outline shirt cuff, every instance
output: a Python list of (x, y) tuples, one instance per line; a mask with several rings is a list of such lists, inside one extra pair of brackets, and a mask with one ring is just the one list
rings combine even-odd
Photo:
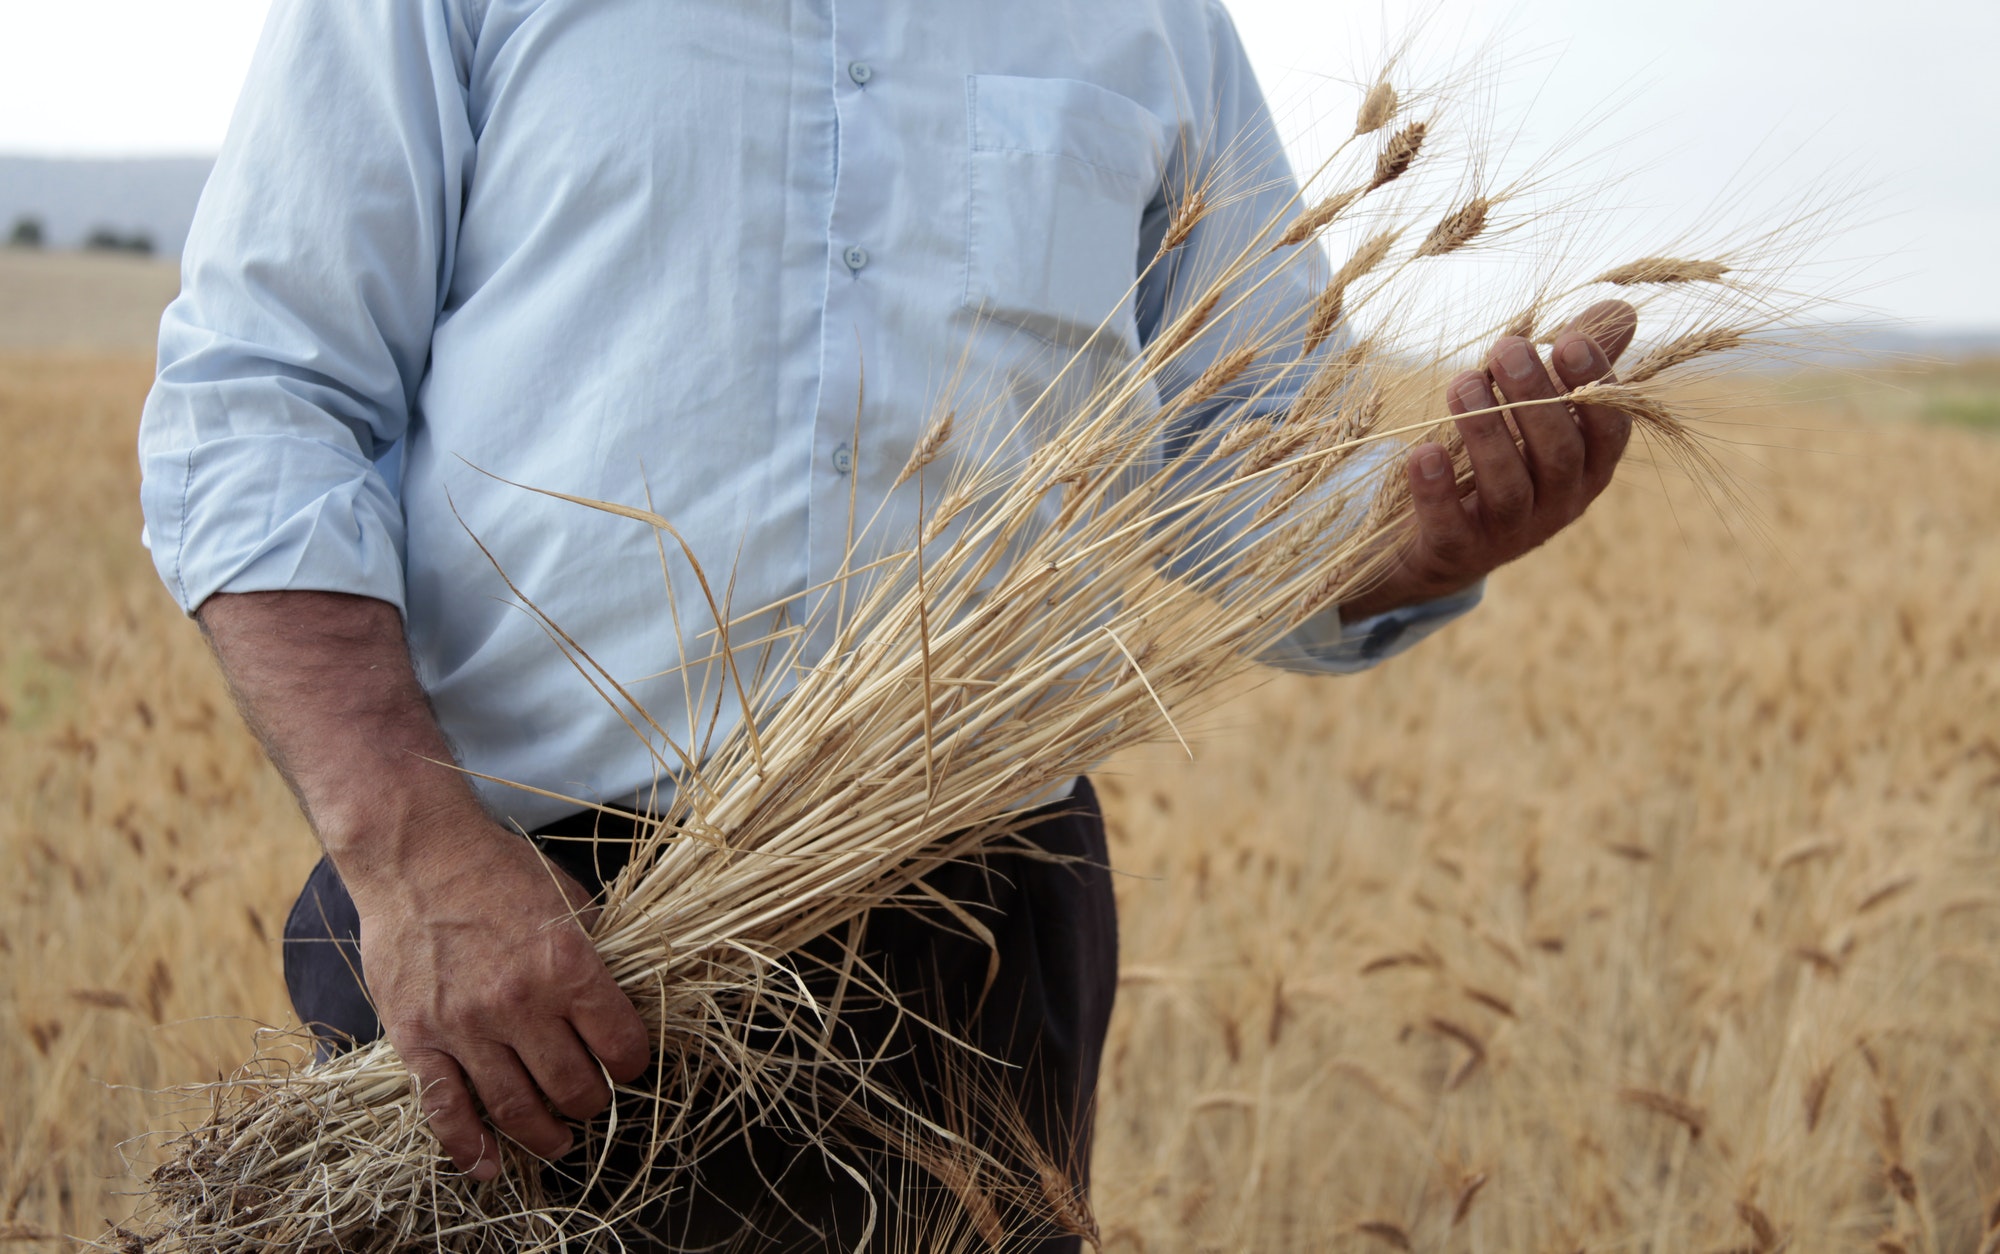
[(1292, 672), (1318, 674), (1348, 674), (1360, 672), (1405, 651), (1478, 605), (1483, 597), (1484, 580), (1441, 598), (1397, 608), (1353, 623), (1342, 623), (1337, 605), (1312, 617), (1267, 649), (1260, 659), (1264, 664)]
[(258, 436), (220, 438), (193, 448), (142, 454), (141, 496), (146, 520), (145, 538), (161, 576), (185, 612), (192, 614), (215, 593), (299, 590), (342, 592), (379, 599), (404, 608), (401, 506), (375, 469), (355, 451), (308, 439)]

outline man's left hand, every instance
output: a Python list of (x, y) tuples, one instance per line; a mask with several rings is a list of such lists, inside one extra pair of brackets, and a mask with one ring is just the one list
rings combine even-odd
[[(1605, 378), (1635, 336), (1636, 310), (1621, 301), (1604, 301), (1588, 309), (1559, 334), (1552, 345), (1553, 374), (1530, 340), (1506, 336), (1491, 346), (1485, 371), (1465, 371), (1451, 380), (1446, 392), (1473, 471), (1469, 484), (1458, 483), (1448, 451), (1433, 441), (1410, 450), (1405, 468), (1414, 499), (1414, 520), (1395, 567), (1380, 584), (1342, 604), (1342, 618), (1349, 622), (1459, 591), (1535, 548), (1575, 520), (1608, 485), (1630, 437), (1630, 417), (1604, 406), (1572, 405), (1557, 398), (1583, 384)], [(1501, 413), (1495, 384), (1510, 408)]]

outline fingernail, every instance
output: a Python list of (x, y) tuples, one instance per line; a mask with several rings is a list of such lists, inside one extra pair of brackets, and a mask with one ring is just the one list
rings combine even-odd
[(1448, 460), (1440, 449), (1433, 447), (1422, 452), (1419, 461), (1420, 470), (1424, 479), (1433, 481), (1444, 477), (1449, 469)]
[(1591, 370), (1595, 363), (1595, 355), (1590, 341), (1586, 337), (1578, 336), (1568, 339), (1562, 350), (1562, 359), (1567, 371), (1572, 374), (1584, 374)]
[(1460, 382), (1456, 390), (1458, 400), (1469, 410), (1477, 410), (1489, 407), (1490, 402), (1483, 381), (1473, 376)]
[(1504, 372), (1512, 379), (1523, 381), (1531, 379), (1539, 368), (1539, 362), (1526, 341), (1516, 338), (1503, 342), (1498, 355)]

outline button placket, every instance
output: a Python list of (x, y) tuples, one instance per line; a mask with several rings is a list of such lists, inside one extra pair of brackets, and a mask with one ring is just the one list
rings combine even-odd
[(881, 467), (872, 453), (867, 466), (859, 464), (860, 439), (876, 439), (870, 413), (856, 413), (862, 402), (862, 363), (879, 347), (873, 343), (875, 302), (889, 297), (874, 282), (883, 220), (884, 169), (883, 100), (873, 89), (877, 71), (860, 46), (848, 42), (848, 31), (866, 41), (879, 19), (868, 0), (829, 0), (836, 13), (828, 90), (837, 119), (832, 201), (827, 222), (826, 262), (831, 272), (824, 296), (820, 391), (808, 566), (815, 581), (833, 579), (841, 568), (853, 524), (849, 514), (877, 490)]

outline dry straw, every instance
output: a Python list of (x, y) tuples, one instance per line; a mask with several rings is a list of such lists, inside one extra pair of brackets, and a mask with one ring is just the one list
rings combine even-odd
[[(1441, 380), (1468, 357), (1424, 345), (1482, 343), (1510, 320), (1402, 337), (1398, 318), (1444, 262), (1490, 243), (1498, 214), (1533, 212), (1509, 198), (1422, 193), (1441, 118), (1396, 122), (1403, 96), (1383, 77), (1366, 92), (1354, 130), (1283, 212), (1232, 239), (1221, 264), (1188, 283), (1151, 347), (1107, 366), (1099, 345), (1080, 353), (1021, 421), (1048, 434), (1022, 455), (1020, 441), (959, 438), (1002, 421), (964, 406), (940, 413), (901, 472), (933, 507), (928, 524), (902, 537), (861, 530), (841, 579), (785, 605), (732, 616), (705, 578), (700, 590), (740, 720), (714, 745), (679, 745), (556, 621), (541, 619), (559, 649), (656, 753), (673, 798), (606, 897), (591, 937), (654, 1033), (654, 1074), (619, 1092), (610, 1121), (641, 1149), (642, 1170), (613, 1180), (603, 1153), (612, 1123), (585, 1130), (599, 1205), (587, 1212), (561, 1204), (518, 1149), (499, 1179), (482, 1185), (453, 1172), (428, 1133), (404, 1065), (385, 1042), (298, 1071), (262, 1064), (208, 1091), (212, 1110), (152, 1175), (146, 1221), (159, 1248), (187, 1250), (615, 1249), (615, 1226), (680, 1184), (683, 1170), (753, 1120), (787, 1128), (849, 1170), (858, 1140), (887, 1137), (937, 1193), (933, 1248), (988, 1248), (1056, 1229), (1094, 1237), (1095, 1223), (1057, 1156), (1025, 1146), (1004, 1094), (969, 1091), (959, 1118), (942, 1116), (883, 1084), (834, 1029), (849, 1002), (885, 998), (878, 975), (850, 948), (833, 998), (813, 996), (794, 952), (888, 904), (925, 903), (977, 925), (922, 881), (928, 871), (1007, 841), (1027, 801), (1133, 744), (1180, 739), (1179, 723), (1292, 629), (1376, 583), (1393, 564), (1411, 509), (1395, 448), (1440, 431)], [(1773, 316), (1721, 261), (1647, 259), (1539, 286), (1534, 310), (1580, 302), (1590, 289), (1708, 288), (1694, 323), (1652, 327), (1656, 343), (1622, 382), (1593, 384), (1572, 399), (1621, 409), (1672, 455), (1695, 447), (1665, 384), (1682, 369), (1769, 336)], [(1307, 307), (1271, 313), (1257, 298), (1291, 268), (1324, 273), (1317, 237), (1359, 212), (1360, 238)], [(1180, 189), (1161, 257), (1240, 196), (1220, 155)], [(564, 498), (629, 519), (701, 566), (665, 516), (631, 504)], [(1465, 1055), (1451, 1082), (1472, 1082), (1488, 1055), (1480, 1034), (1437, 1017), (1429, 1025)], [(1669, 1096), (1633, 1090), (1625, 1100), (1700, 1132), (1699, 1112)], [(781, 610), (803, 629), (744, 641), (735, 634)], [(1194, 413), (1223, 396), (1241, 405), (1237, 420), (1189, 427)], [(1404, 1229), (1382, 1219), (1355, 1231), (1405, 1249)], [(882, 1198), (885, 1231), (906, 1223), (915, 1203)], [(1194, 430), (1175, 459), (1158, 456), (1164, 432)], [(1485, 1177), (1470, 1176), (1456, 1209), (1463, 1221)], [(1367, 970), (1427, 959), (1394, 954)]]

